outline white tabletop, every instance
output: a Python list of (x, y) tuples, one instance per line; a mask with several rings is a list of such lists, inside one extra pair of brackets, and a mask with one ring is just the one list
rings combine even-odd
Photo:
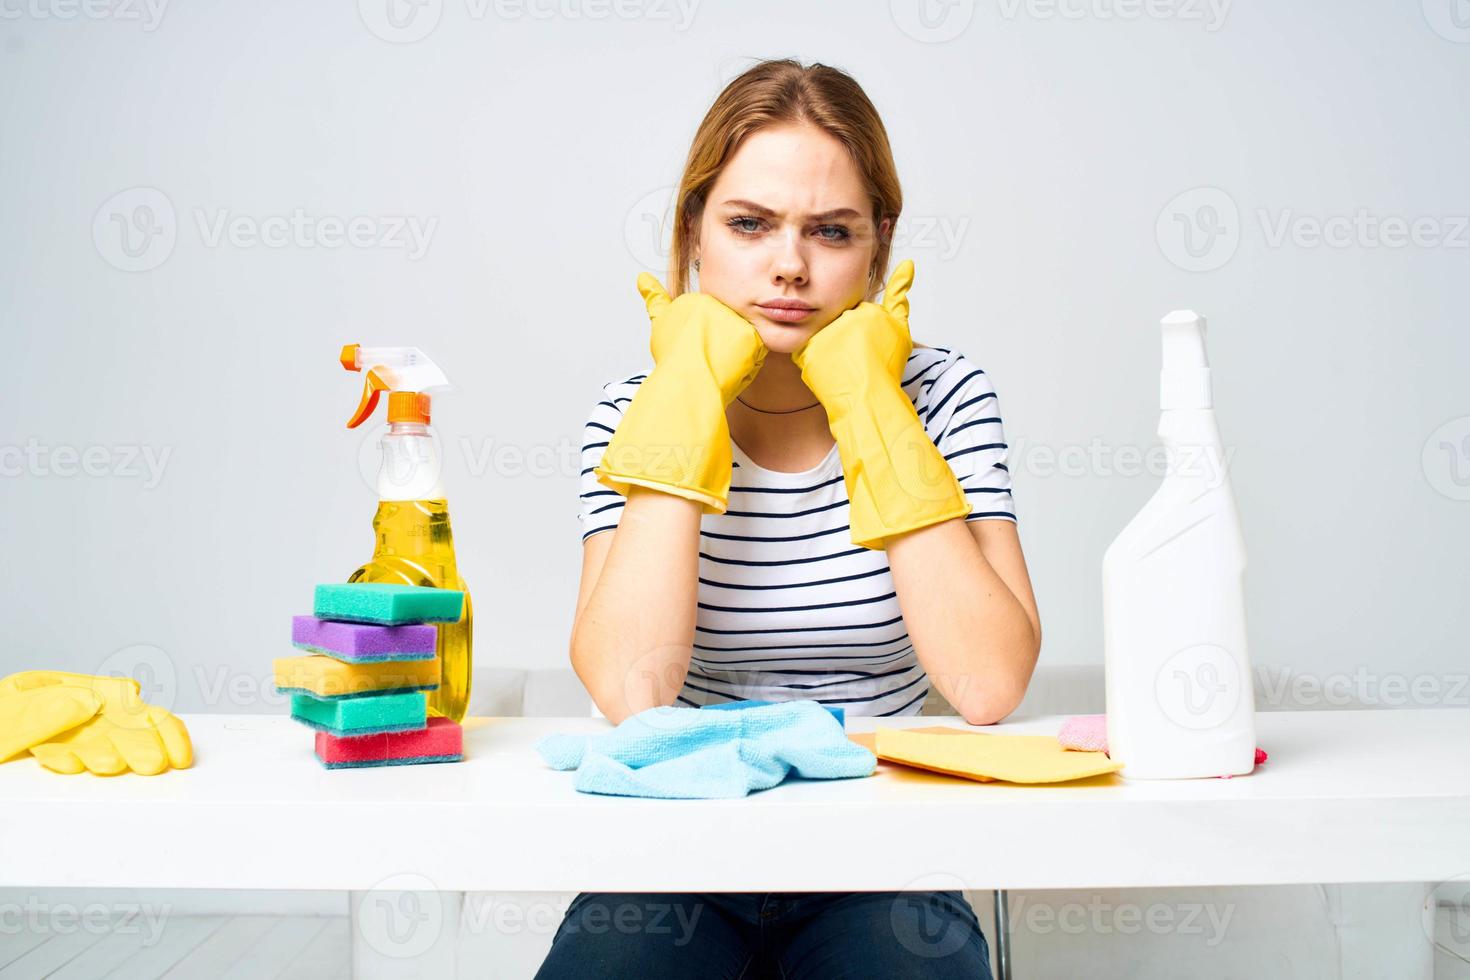
[[(532, 747), (542, 734), (610, 731), (606, 720), (585, 718), (469, 718), (465, 722), (465, 760), (459, 763), (327, 771), (314, 759), (311, 731), (281, 715), (183, 715), (195, 743), (195, 767), (154, 777), (53, 774), (26, 757), (0, 766), (0, 885), (371, 889), (391, 878), (443, 890), (544, 891), (758, 891), (1108, 887), (1215, 884), (1435, 881), (1470, 873), (1470, 710), (1266, 712), (1257, 716), (1257, 740), (1271, 758), (1248, 777), (1134, 783), (1113, 775), (1049, 787), (982, 783), (881, 764), (871, 778), (792, 781), (736, 800), (659, 800), (582, 794), (573, 789), (574, 772), (549, 769)], [(848, 718), (849, 730), (965, 724), (958, 718)], [(976, 730), (1017, 734), (1055, 734), (1063, 718), (1042, 716)]]

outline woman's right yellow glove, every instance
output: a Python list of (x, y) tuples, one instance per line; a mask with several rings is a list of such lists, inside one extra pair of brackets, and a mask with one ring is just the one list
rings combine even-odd
[(651, 351), (656, 363), (624, 413), (595, 471), (599, 483), (625, 496), (632, 485), (647, 487), (701, 502), (705, 514), (726, 512), (733, 460), (725, 408), (756, 378), (768, 351), (754, 325), (711, 295), (692, 291), (672, 300), (658, 279), (645, 271), (637, 278), (652, 324)]

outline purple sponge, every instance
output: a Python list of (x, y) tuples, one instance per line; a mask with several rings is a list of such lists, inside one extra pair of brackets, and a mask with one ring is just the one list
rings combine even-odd
[(324, 620), (310, 615), (293, 616), (292, 627), (292, 642), (295, 647), (326, 655), (345, 662), (356, 663), (433, 659), (436, 653), (437, 629), (431, 625), (382, 626)]

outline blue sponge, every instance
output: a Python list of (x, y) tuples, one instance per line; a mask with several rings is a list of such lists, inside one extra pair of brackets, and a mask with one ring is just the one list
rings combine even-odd
[(456, 622), (461, 618), (464, 595), (463, 591), (385, 583), (357, 583), (318, 584), (315, 589), (314, 615), (319, 619), (392, 626), (432, 622)]
[(422, 730), (427, 726), (426, 696), (422, 691), (397, 693), (332, 700), (320, 700), (306, 694), (292, 694), (292, 718), (315, 730), (325, 732), (338, 737), (354, 738), (385, 733)]

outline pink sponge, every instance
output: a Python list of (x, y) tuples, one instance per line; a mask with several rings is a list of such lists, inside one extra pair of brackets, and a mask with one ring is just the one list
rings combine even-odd
[(315, 733), (315, 754), (327, 769), (369, 767), (458, 761), (462, 759), (462, 727), (449, 718), (436, 716), (428, 718), (426, 727), (412, 731), (383, 733), (357, 737), (340, 737), (321, 730)]
[(1107, 752), (1106, 716), (1101, 714), (1073, 716), (1065, 720), (1059, 730), (1057, 737), (1063, 749)]

